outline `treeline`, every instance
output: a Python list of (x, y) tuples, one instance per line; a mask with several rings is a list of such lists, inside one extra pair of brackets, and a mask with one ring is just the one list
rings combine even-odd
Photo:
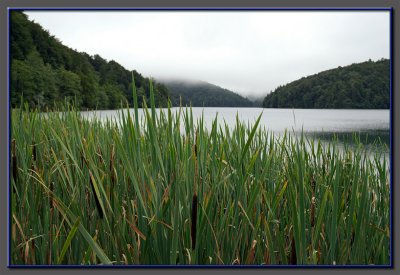
[(263, 108), (311, 108), (360, 109), (386, 109), (390, 108), (390, 61), (387, 59), (382, 59), (375, 62), (370, 60), (366, 62), (360, 63), (325, 71), (308, 77), (304, 77), (300, 79), (283, 86), (278, 87), (275, 91), (266, 96), (263, 103)]
[[(125, 106), (126, 102), (133, 107), (132, 88), (132, 73), (116, 62), (108, 61), (97, 55), (91, 56), (86, 53), (76, 51), (63, 45), (58, 39), (51, 35), (38, 24), (30, 21), (22, 11), (10, 11), (10, 18), (10, 73), (10, 99), (12, 108), (20, 106), (21, 95), (31, 108), (50, 109), (57, 105), (66, 101), (72, 101), (79, 109), (111, 109), (120, 108), (122, 102)], [(143, 96), (149, 100), (149, 80), (134, 70), (135, 85), (138, 92), (138, 99), (141, 107)], [(167, 88), (160, 83), (152, 82), (155, 89), (155, 99), (157, 106), (167, 106), (168, 92)]]
[(173, 106), (178, 106), (182, 103), (182, 106), (205, 107), (253, 107), (253, 102), (227, 89), (222, 88), (216, 85), (201, 81), (185, 81), (177, 80), (171, 81), (164, 81), (163, 83), (168, 88)]

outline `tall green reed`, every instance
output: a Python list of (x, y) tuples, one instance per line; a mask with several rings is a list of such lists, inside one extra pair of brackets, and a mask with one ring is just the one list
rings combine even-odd
[(150, 111), (144, 102), (143, 117), (139, 116), (135, 84), (133, 78), (134, 113), (122, 109), (116, 121), (83, 118), (72, 106), (66, 105), (62, 112), (40, 113), (23, 108), (12, 110), (12, 170), (11, 184), (14, 191), (11, 195), (11, 260), (13, 264), (270, 264), (388, 264), (390, 260), (389, 201), (390, 195), (388, 162), (377, 153), (371, 157), (365, 153), (362, 147), (338, 149), (335, 142), (323, 146), (320, 141), (302, 135), (298, 138), (288, 131), (279, 137), (259, 126), (261, 116), (251, 125), (244, 125), (238, 118), (234, 129), (214, 118), (211, 129), (205, 128), (203, 116), (195, 122), (190, 108), (167, 109), (156, 112), (154, 94), (151, 88)]

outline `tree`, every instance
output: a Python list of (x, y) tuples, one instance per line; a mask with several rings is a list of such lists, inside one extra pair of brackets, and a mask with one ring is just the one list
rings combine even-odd
[(322, 72), (312, 76), (306, 77), (300, 79), (279, 87), (273, 92), (266, 96), (263, 102), (263, 107), (272, 107), (285, 108), (289, 107), (300, 108), (390, 108), (390, 61), (385, 59), (374, 62), (369, 61), (344, 67), (340, 67), (330, 70)]
[(11, 44), (10, 51), (11, 59), (25, 60), (24, 59), (33, 48), (33, 41), (31, 35), (29, 26), (30, 26), (27, 16), (20, 11), (10, 11), (10, 46)]
[(64, 98), (69, 102), (74, 103), (77, 108), (81, 107), (82, 101), (82, 90), (81, 81), (80, 77), (76, 74), (70, 71), (66, 70), (62, 67), (57, 69), (57, 82), (59, 91), (59, 95)]
[[(31, 108), (53, 108), (57, 104), (66, 100), (73, 103), (79, 108), (120, 108), (120, 104), (128, 99), (129, 105), (133, 106), (131, 79), (131, 73), (115, 61), (108, 62), (99, 55), (90, 56), (86, 53), (77, 52), (65, 46), (56, 38), (38, 24), (28, 20), (27, 16), (21, 11), (11, 11), (10, 45), (11, 61), (11, 78), (10, 87), (12, 107), (18, 107), (22, 93)], [(145, 97), (149, 99), (149, 80), (134, 70), (136, 87)], [(155, 84), (155, 97), (157, 106), (166, 106), (168, 95), (168, 89), (161, 84)]]

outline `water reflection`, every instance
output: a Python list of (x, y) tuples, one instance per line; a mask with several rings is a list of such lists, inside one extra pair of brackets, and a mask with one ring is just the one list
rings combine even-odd
[(347, 144), (352, 145), (364, 144), (364, 145), (372, 147), (376, 147), (388, 151), (390, 147), (390, 131), (386, 130), (365, 130), (367, 131), (343, 132), (310, 132), (304, 133), (308, 136), (312, 138), (319, 139), (329, 142), (336, 141)]

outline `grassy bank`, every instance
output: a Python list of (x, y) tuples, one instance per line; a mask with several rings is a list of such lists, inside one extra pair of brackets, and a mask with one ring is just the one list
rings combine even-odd
[[(140, 122), (137, 115), (121, 112), (119, 123), (85, 120), (71, 108), (62, 113), (49, 113), (45, 116), (24, 110), (13, 110), (11, 130), (11, 233), (11, 264), (296, 264), (388, 264), (390, 259), (389, 210), (389, 164), (377, 155), (371, 158), (364, 154), (361, 146), (357, 149), (346, 149), (340, 155), (334, 144), (326, 148), (317, 140), (294, 138), (288, 133), (278, 138), (258, 127), (259, 120), (249, 127), (239, 122), (233, 130), (214, 121), (212, 129), (204, 129), (202, 120), (193, 121), (190, 109), (182, 109), (177, 113), (167, 111), (156, 114), (155, 108), (145, 109), (146, 114)], [(183, 135), (180, 128), (183, 123), (185, 131)]]

